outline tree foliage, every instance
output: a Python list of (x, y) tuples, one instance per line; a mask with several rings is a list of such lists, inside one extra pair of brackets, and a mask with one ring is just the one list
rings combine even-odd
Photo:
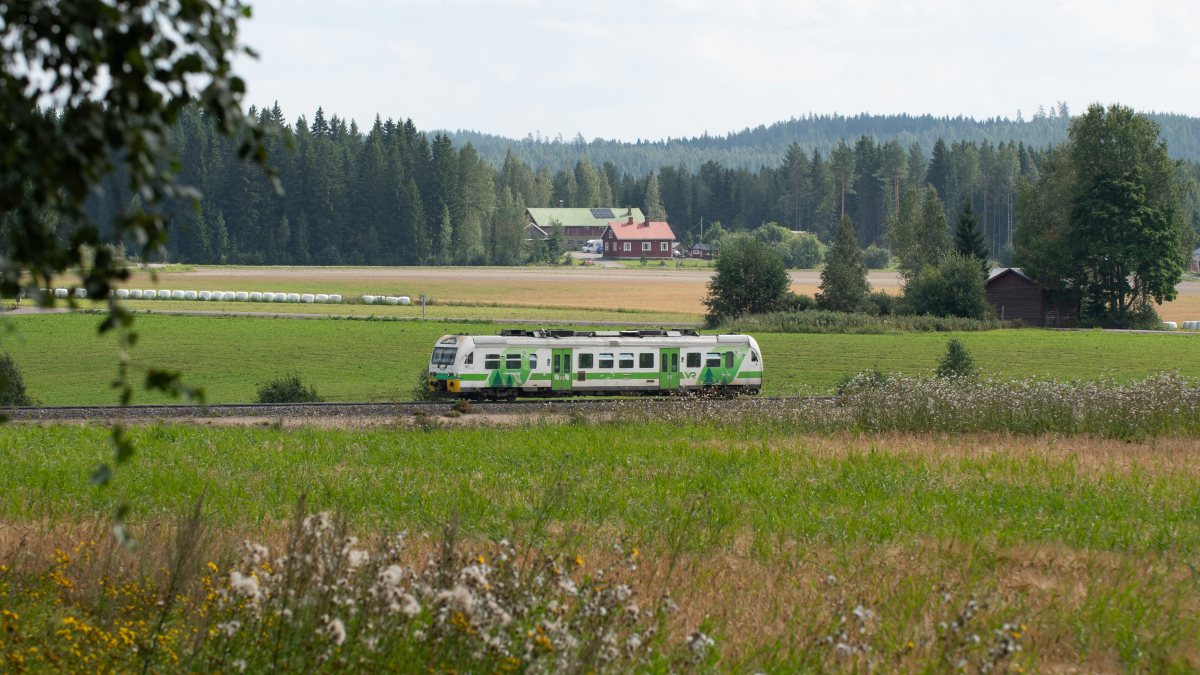
[(986, 317), (987, 308), (984, 282), (977, 259), (962, 256), (956, 253), (944, 257), (937, 266), (928, 265), (915, 277), (906, 282), (904, 292), (906, 311), (913, 314), (982, 319)]
[(819, 309), (835, 311), (850, 312), (859, 311), (870, 288), (867, 279), (867, 270), (862, 251), (858, 245), (851, 219), (847, 217), (841, 220), (821, 275), (821, 291), (816, 298)]
[(892, 224), (889, 236), (893, 249), (899, 260), (899, 268), (905, 279), (912, 279), (927, 266), (937, 266), (951, 249), (951, 245), (943, 205), (932, 185), (919, 192), (915, 190), (907, 191), (902, 198), (898, 216)]
[(762, 314), (780, 310), (790, 286), (790, 280), (783, 262), (772, 247), (752, 237), (740, 236), (728, 238), (723, 242), (719, 258), (716, 262), (716, 273), (708, 285), (709, 294), (704, 303), (708, 309), (707, 320), (713, 326), (726, 317), (736, 317), (746, 314)]
[(1118, 327), (1142, 322), (1147, 303), (1174, 299), (1182, 268), (1188, 260), (1196, 233), (1188, 209), (1191, 180), (1185, 164), (1171, 160), (1156, 124), (1148, 117), (1116, 103), (1108, 108), (1095, 104), (1072, 122), (1068, 140), (1055, 149), (1043, 164), (1037, 181), (1028, 180), (1022, 185), (1014, 262), (1045, 287), (1055, 302), (1078, 297), (1084, 319)]
[(974, 360), (969, 351), (960, 339), (956, 337), (948, 340), (946, 353), (939, 362), (937, 370), (938, 377), (966, 377), (976, 374)]
[(963, 210), (958, 213), (954, 237), (954, 249), (961, 256), (978, 260), (986, 273), (988, 265), (988, 252), (985, 247), (982, 234), (978, 229), (978, 217), (973, 210), (972, 202), (968, 199), (965, 203)]

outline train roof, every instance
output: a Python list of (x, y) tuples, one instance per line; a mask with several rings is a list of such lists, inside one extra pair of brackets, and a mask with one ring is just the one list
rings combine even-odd
[(701, 334), (694, 329), (681, 329), (677, 330), (653, 329), (614, 331), (585, 331), (561, 329), (538, 329), (534, 330), (504, 329), (497, 335), (478, 335), (462, 334), (442, 336), (438, 344), (451, 340), (458, 342), (465, 338), (471, 338), (476, 345), (498, 345), (502, 344), (525, 345), (542, 345), (559, 340), (575, 343), (582, 339), (592, 344), (603, 341), (609, 344), (614, 343), (633, 346), (644, 340), (647, 346), (662, 344), (663, 339), (669, 339), (674, 344), (684, 343), (701, 344), (751, 344), (751, 336), (740, 334)]

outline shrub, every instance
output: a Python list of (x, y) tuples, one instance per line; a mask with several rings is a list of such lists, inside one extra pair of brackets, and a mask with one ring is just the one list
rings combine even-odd
[(884, 269), (888, 266), (890, 259), (890, 255), (888, 250), (884, 248), (879, 248), (873, 244), (864, 249), (864, 261), (868, 269)]
[(791, 267), (799, 269), (811, 269), (820, 264), (824, 257), (823, 247), (815, 235), (805, 234), (796, 237), (787, 242), (791, 250)]
[(798, 312), (811, 310), (816, 308), (816, 302), (814, 298), (808, 295), (798, 294), (788, 291), (784, 297), (783, 304), (786, 310), (790, 312)]
[(864, 304), (864, 312), (877, 316), (886, 316), (903, 313), (900, 311), (902, 304), (899, 297), (889, 294), (884, 291), (877, 291), (868, 295)]
[(288, 374), (269, 380), (265, 383), (258, 385), (256, 402), (268, 404), (273, 403), (300, 403), (323, 402), (324, 398), (318, 395), (314, 386), (306, 386), (297, 374)]
[(417, 374), (416, 381), (411, 392), (412, 400), (417, 401), (432, 401), (437, 399), (431, 390), (430, 392), (429, 386), (427, 370), (423, 367)]
[(983, 279), (980, 273), (978, 261), (957, 255), (949, 255), (936, 267), (927, 264), (906, 286), (904, 296), (910, 312), (917, 314), (929, 314), (937, 316), (985, 319), (987, 306)]
[(940, 377), (965, 377), (973, 375), (976, 371), (973, 359), (966, 347), (959, 338), (955, 337), (948, 342), (946, 354), (939, 363), (936, 374)]
[(790, 286), (790, 281), (782, 260), (770, 245), (761, 242), (753, 237), (728, 237), (716, 262), (717, 272), (708, 284), (709, 294), (704, 303), (708, 308), (707, 320), (710, 325), (716, 325), (722, 318), (774, 311), (779, 309)]
[(8, 353), (0, 353), (0, 406), (26, 406), (33, 405), (32, 399), (27, 392), (20, 368)]

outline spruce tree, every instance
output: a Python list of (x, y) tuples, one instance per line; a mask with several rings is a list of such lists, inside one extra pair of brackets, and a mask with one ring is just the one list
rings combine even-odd
[(969, 198), (965, 201), (964, 209), (958, 213), (957, 224), (954, 237), (955, 241), (955, 249), (961, 256), (978, 260), (985, 276), (989, 271), (988, 253), (983, 240), (983, 234), (977, 229), (978, 217), (973, 213), (972, 202)]
[(438, 243), (439, 251), (438, 255), (443, 265), (450, 262), (452, 250), (453, 227), (450, 212), (448, 205), (443, 204), (439, 230)]
[(870, 289), (867, 279), (868, 272), (861, 249), (859, 249), (852, 221), (849, 217), (843, 217), (839, 223), (825, 267), (821, 274), (821, 292), (816, 297), (817, 304), (820, 309), (843, 312), (854, 312), (860, 309)]
[(650, 221), (657, 222), (665, 222), (668, 216), (661, 199), (659, 182), (655, 176), (651, 172), (647, 186), (644, 204), (645, 208), (644, 212)]

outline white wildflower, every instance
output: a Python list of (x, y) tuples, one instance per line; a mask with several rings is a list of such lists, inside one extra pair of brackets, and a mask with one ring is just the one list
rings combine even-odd
[(235, 669), (240, 673), (244, 673), (247, 665), (245, 659), (238, 659), (231, 662), (231, 666)]
[(442, 590), (436, 598), (452, 610), (460, 613), (466, 616), (472, 616), (475, 610), (475, 597), (465, 585), (461, 584), (456, 584), (453, 590), (449, 591)]
[(241, 627), (240, 621), (232, 620), (225, 623), (219, 623), (216, 627), (218, 631), (227, 637), (233, 637)]
[(230, 573), (229, 587), (243, 597), (248, 599), (256, 603), (262, 599), (262, 594), (258, 580), (254, 575), (243, 575), (239, 571), (235, 570)]

